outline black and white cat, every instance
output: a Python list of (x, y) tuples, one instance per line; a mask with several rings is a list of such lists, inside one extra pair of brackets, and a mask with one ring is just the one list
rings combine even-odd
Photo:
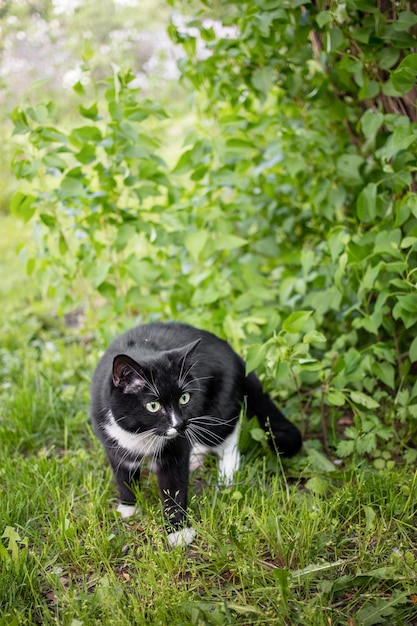
[(284, 417), (263, 389), (254, 372), (246, 376), (244, 362), (225, 341), (208, 332), (180, 323), (151, 323), (138, 326), (118, 337), (105, 352), (94, 373), (91, 392), (91, 415), (94, 431), (104, 446), (114, 474), (120, 497), (119, 512), (126, 518), (134, 513), (136, 500), (131, 487), (139, 482), (141, 465), (144, 458), (149, 457), (157, 476), (169, 529), (168, 539), (171, 546), (191, 543), (195, 535), (194, 530), (186, 525), (186, 514), (189, 471), (198, 465), (205, 453), (212, 451), (218, 455), (220, 480), (226, 483), (231, 482), (239, 465), (238, 436), (238, 425), (241, 408), (245, 404), (248, 417), (256, 415), (262, 428), (271, 434), (269, 440), (272, 448), (284, 456), (293, 456), (301, 447), (300, 431)]

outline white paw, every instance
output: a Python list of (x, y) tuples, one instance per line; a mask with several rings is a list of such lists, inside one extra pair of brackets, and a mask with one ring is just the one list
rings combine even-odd
[(134, 515), (136, 511), (136, 507), (133, 505), (128, 505), (120, 503), (119, 503), (117, 507), (117, 511), (122, 517), (123, 519), (128, 518)]
[(168, 541), (170, 546), (172, 547), (190, 545), (194, 539), (196, 535), (196, 531), (190, 527), (185, 528), (168, 534)]

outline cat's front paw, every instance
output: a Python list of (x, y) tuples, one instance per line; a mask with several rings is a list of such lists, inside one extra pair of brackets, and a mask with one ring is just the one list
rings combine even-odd
[(196, 535), (196, 531), (191, 527), (187, 527), (178, 531), (172, 532), (168, 534), (168, 542), (170, 547), (183, 546), (190, 545), (193, 541)]
[(121, 503), (119, 503), (117, 507), (117, 511), (121, 516), (124, 520), (134, 515), (137, 509), (134, 505), (129, 505)]

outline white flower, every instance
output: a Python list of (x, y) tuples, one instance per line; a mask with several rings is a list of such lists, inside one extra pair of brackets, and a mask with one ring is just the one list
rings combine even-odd
[(53, 0), (53, 10), (55, 14), (60, 15), (72, 15), (75, 11), (81, 4), (81, 0)]

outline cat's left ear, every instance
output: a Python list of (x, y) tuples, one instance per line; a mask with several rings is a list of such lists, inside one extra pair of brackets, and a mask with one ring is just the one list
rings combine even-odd
[(185, 360), (191, 356), (201, 341), (201, 337), (195, 341), (185, 345), (180, 348), (176, 348), (167, 352), (172, 355), (178, 359), (183, 359)]
[(136, 393), (144, 387), (145, 381), (140, 367), (138, 363), (128, 356), (123, 354), (115, 357), (113, 363), (112, 378), (114, 386), (118, 387), (125, 393)]

